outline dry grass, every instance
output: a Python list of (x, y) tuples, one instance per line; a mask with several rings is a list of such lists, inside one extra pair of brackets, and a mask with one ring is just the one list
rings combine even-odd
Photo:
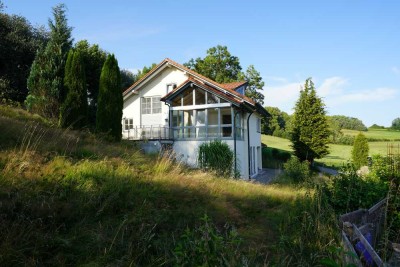
[(285, 236), (286, 243), (281, 242), (283, 226), (289, 221), (294, 222), (307, 206), (298, 203), (310, 203), (309, 191), (299, 186), (287, 185), (273, 185), (267, 186), (217, 177), (176, 163), (173, 155), (168, 153), (155, 157), (144, 155), (130, 143), (115, 144), (106, 142), (89, 133), (51, 128), (45, 125), (0, 116), (0, 220), (0, 265), (52, 265), (135, 266), (174, 265), (176, 258), (174, 248), (187, 228), (194, 229), (206, 213), (222, 234), (227, 224), (235, 227), (243, 241), (238, 250), (251, 266), (264, 265), (265, 261), (281, 265), (283, 258), (292, 259), (297, 253), (285, 252), (285, 244), (292, 244), (298, 236), (286, 230)]

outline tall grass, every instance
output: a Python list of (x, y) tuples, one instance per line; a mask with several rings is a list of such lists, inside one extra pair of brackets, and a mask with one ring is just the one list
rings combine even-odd
[[(165, 154), (154, 157), (144, 155), (130, 143), (115, 144), (100, 140), (89, 133), (56, 129), (0, 116), (0, 124), (10, 127), (1, 127), (0, 158), (0, 266), (40, 265), (45, 266), (87, 265), (96, 266), (178, 266), (189, 259), (194, 252), (204, 264), (202, 257), (217, 257), (232, 266), (252, 266), (279, 265), (296, 262), (292, 259), (300, 253), (304, 253), (301, 263), (306, 263), (308, 259), (321, 258), (330, 239), (326, 236), (313, 250), (301, 248), (297, 240), (303, 240), (311, 249), (312, 235), (307, 230), (309, 240), (300, 237), (297, 229), (303, 213), (320, 214), (311, 210), (314, 194), (307, 192), (301, 184), (293, 186), (284, 184), (267, 186), (229, 179), (219, 179), (212, 174), (187, 168), (177, 163), (173, 154)], [(206, 245), (210, 245), (203, 255), (198, 252)], [(294, 249), (287, 249), (289, 244), (295, 244)], [(311, 230), (306, 220), (304, 228)], [(208, 217), (207, 221), (203, 220), (205, 213)]]

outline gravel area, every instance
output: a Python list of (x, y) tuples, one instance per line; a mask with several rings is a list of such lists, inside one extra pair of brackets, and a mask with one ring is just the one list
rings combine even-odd
[(282, 171), (281, 169), (269, 169), (265, 168), (260, 170), (258, 175), (255, 177), (251, 179), (251, 181), (257, 183), (268, 184), (274, 180)]

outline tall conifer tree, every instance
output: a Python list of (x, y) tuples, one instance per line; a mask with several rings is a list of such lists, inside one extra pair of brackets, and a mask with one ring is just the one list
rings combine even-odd
[(35, 60), (32, 66), (30, 74), (28, 78), (28, 84), (29, 94), (27, 98), (27, 106), (36, 112), (48, 117), (58, 117), (60, 105), (64, 101), (66, 94), (63, 88), (63, 82), (65, 65), (68, 51), (72, 46), (72, 40), (71, 36), (72, 28), (68, 26), (65, 13), (66, 9), (65, 5), (61, 4), (53, 8), (53, 14), (54, 20), (49, 20), (50, 34), (50, 38), (45, 48), (37, 53)]
[(368, 163), (369, 146), (368, 141), (364, 134), (360, 132), (355, 138), (352, 150), (352, 159), (353, 163), (357, 169), (363, 166), (366, 166)]
[(322, 100), (316, 94), (314, 84), (310, 78), (305, 81), (304, 89), (300, 91), (300, 96), (296, 104), (292, 122), (291, 139), (293, 148), (296, 156), (301, 160), (306, 160), (312, 163), (316, 159), (323, 157), (329, 153), (328, 149), (329, 127), (326, 116), (325, 106)]
[(121, 88), (121, 83), (120, 72), (117, 61), (114, 55), (109, 55), (106, 60), (103, 66), (100, 78), (98, 102), (96, 120), (96, 128), (98, 132), (106, 133), (113, 139), (120, 142), (122, 135), (122, 126), (121, 122), (122, 118), (122, 112), (123, 100)]
[(60, 126), (63, 127), (81, 128), (87, 125), (87, 115), (88, 111), (87, 94), (87, 89), (85, 72), (83, 59), (81, 53), (78, 51), (69, 50), (68, 56), (66, 65), (64, 83), (64, 88), (68, 91), (67, 96), (65, 101), (61, 107), (60, 114)]

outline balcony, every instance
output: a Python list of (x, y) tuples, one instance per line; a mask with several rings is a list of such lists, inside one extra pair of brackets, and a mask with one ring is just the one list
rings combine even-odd
[(166, 126), (150, 125), (152, 126), (133, 126), (124, 128), (123, 135), (123, 139), (132, 140), (172, 140), (172, 129)]

